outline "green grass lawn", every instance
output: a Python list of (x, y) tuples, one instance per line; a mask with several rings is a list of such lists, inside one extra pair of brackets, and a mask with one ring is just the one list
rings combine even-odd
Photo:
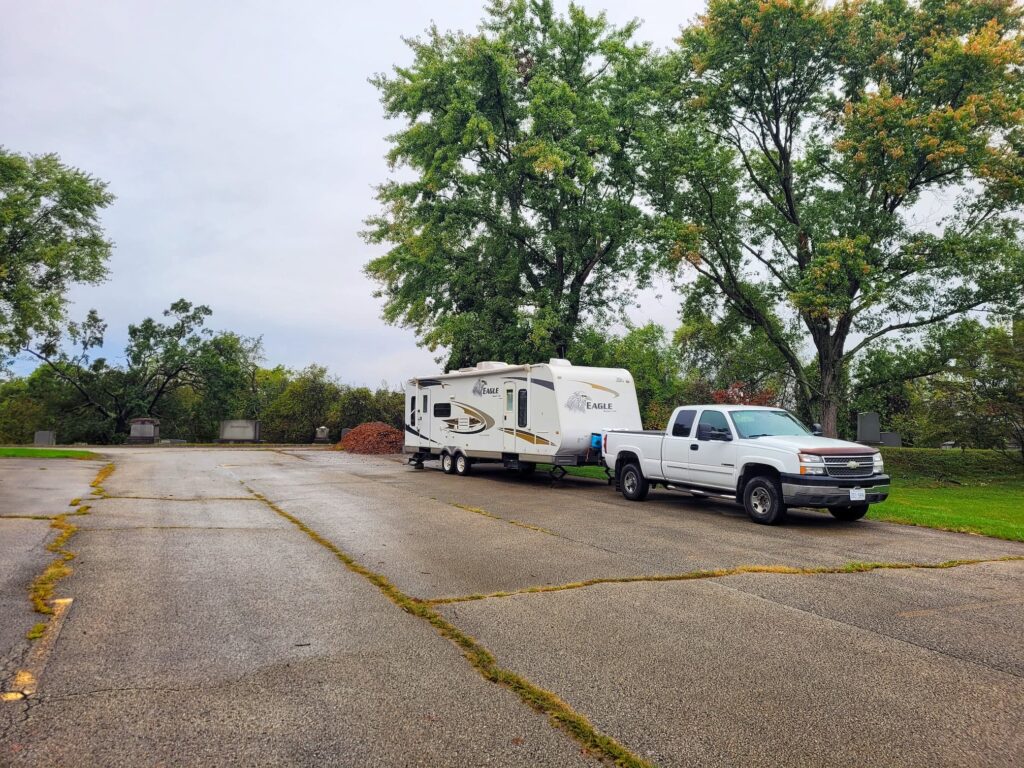
[(100, 460), (102, 457), (95, 453), (83, 450), (18, 447), (0, 447), (0, 458), (33, 458), (56, 459), (64, 458), (77, 459), (91, 459)]
[(934, 484), (930, 487), (909, 482), (903, 485), (895, 478), (887, 502), (871, 506), (868, 518), (877, 520), (979, 534), (1010, 540), (1024, 541), (1024, 481), (1009, 480), (982, 485), (960, 485)]

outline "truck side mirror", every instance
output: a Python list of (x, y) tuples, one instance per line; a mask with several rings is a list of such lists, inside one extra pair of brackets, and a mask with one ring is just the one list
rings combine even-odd
[(815, 436), (822, 436), (823, 434), (822, 428), (820, 423), (812, 423), (812, 434)]
[(698, 440), (712, 440), (712, 431), (710, 426), (706, 424), (698, 424), (696, 436)]

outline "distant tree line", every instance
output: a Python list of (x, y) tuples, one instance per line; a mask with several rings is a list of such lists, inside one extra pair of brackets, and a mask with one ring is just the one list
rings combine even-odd
[(281, 366), (263, 368), (261, 342), (226, 331), (214, 332), (204, 327), (211, 310), (179, 299), (158, 320), (150, 318), (129, 326), (127, 346), (117, 362), (93, 355), (102, 345), (106, 325), (94, 311), (81, 323), (69, 323), (63, 335), (50, 335), (24, 349), (42, 363), (28, 376), (10, 378), (0, 384), (0, 444), (31, 442), (35, 430), (55, 430), (61, 443), (121, 443), (128, 435), (130, 418), (146, 416), (160, 418), (162, 437), (205, 443), (218, 439), (221, 419), (259, 419), (265, 442), (312, 443), (317, 426), (327, 426), (331, 439), (338, 440), (341, 430), (371, 420), (402, 426), (404, 396), (382, 384), (377, 390), (343, 384), (322, 366), (312, 365), (296, 372)]

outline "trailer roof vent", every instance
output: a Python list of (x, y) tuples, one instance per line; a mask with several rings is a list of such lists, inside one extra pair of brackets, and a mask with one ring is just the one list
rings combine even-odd
[(476, 366), (469, 366), (467, 367), (462, 367), (458, 369), (458, 372), (462, 373), (463, 372), (470, 372), (476, 370)]
[(566, 359), (562, 358), (551, 358), (549, 361), (549, 365), (554, 366), (570, 366), (572, 365), (570, 361)]
[(481, 361), (476, 367), (480, 370), (488, 370), (509, 367), (508, 363), (500, 361)]

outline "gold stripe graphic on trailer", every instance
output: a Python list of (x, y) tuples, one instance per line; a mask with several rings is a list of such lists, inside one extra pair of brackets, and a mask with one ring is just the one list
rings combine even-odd
[(615, 397), (619, 397), (619, 393), (616, 391), (608, 387), (590, 382), (579, 380), (570, 380), (576, 383), (580, 383), (589, 386), (594, 389), (610, 393)]
[(501, 428), (502, 432), (518, 437), (518, 438), (535, 445), (553, 445), (552, 442), (542, 437), (526, 431), (508, 428)]

